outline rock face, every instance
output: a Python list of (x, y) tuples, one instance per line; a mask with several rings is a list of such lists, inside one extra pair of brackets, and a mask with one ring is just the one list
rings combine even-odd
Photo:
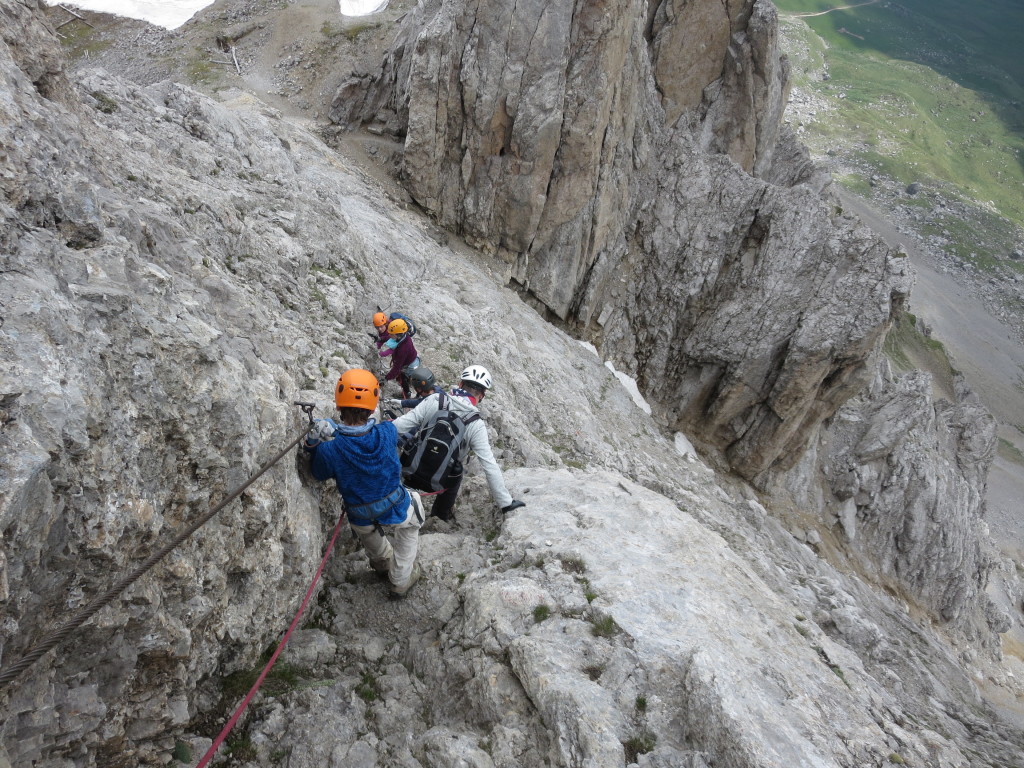
[[(399, 206), (310, 134), (244, 94), (222, 94), (222, 105), (169, 81), (144, 89), (96, 70), (70, 81), (33, 0), (0, 0), (1, 273), (0, 314), (0, 669), (17, 659), (51, 629), (234, 488), (302, 431), (295, 400), (312, 401), (326, 415), (335, 376), (350, 366), (380, 364), (365, 335), (377, 305), (414, 313), (421, 355), (446, 383), (468, 362), (486, 362), (499, 385), (484, 407), (497, 454), (526, 509), (498, 517), (480, 475), (469, 474), (458, 511), (462, 529), (427, 529), (420, 541), (426, 577), (406, 602), (388, 604), (351, 539), (340, 542), (308, 619), (285, 658), (302, 675), (289, 689), (266, 687), (237, 734), (235, 759), (260, 768), (337, 765), (480, 766), (863, 766), (897, 761), (934, 768), (1019, 765), (1024, 736), (990, 709), (975, 681), (987, 679), (1020, 697), (1020, 683), (985, 650), (1001, 624), (978, 593), (988, 566), (965, 532), (955, 531), (964, 573), (948, 560), (926, 585), (909, 571), (949, 538), (935, 537), (933, 497), (945, 487), (965, 499), (969, 489), (921, 466), (954, 449), (963, 474), (978, 483), (988, 439), (967, 404), (930, 406), (915, 381), (885, 380), (833, 417), (832, 475), (831, 517), (854, 499), (847, 538), (907, 554), (891, 575), (977, 643), (957, 647), (806, 532), (798, 537), (765, 511), (754, 488), (683, 454), (590, 349), (549, 325), (479, 261), (437, 244), (419, 216)], [(293, 616), (339, 513), (333, 490), (314, 484), (291, 452), (222, 513), (38, 664), (0, 691), (0, 765), (70, 768), (194, 763), (239, 697), (229, 675), (253, 669)], [(771, 381), (780, 414), (786, 396), (826, 403), (803, 420), (825, 420), (859, 374), (857, 358), (880, 334), (902, 262), (815, 200), (811, 171), (791, 143), (779, 145), (797, 164), (771, 178), (806, 181), (787, 191), (713, 153), (680, 121), (648, 154), (680, 146), (680, 160), (723, 181), (690, 180), (748, 217), (733, 229), (650, 201), (635, 239), (649, 239), (652, 263), (667, 269), (682, 238), (750, 242), (749, 260), (727, 257), (680, 269), (680, 285), (718, 285), (702, 304), (678, 300), (680, 318), (747, 317), (746, 301), (713, 277), (728, 272), (763, 299), (762, 324), (796, 340), (779, 355), (811, 370), (811, 386), (764, 373), (770, 361), (737, 357), (723, 383)], [(637, 295), (670, 296), (673, 290), (625, 260), (635, 286), (607, 273), (608, 297), (592, 303), (595, 328), (605, 311), (641, 315)], [(756, 289), (759, 279), (780, 283), (783, 232), (827, 243), (803, 257), (815, 295), (807, 300), (787, 285)], [(856, 421), (854, 406), (885, 415), (893, 398), (911, 401), (908, 437)], [(834, 382), (812, 384), (829, 365), (809, 352), (829, 324), (841, 344), (818, 354), (847, 366)], [(640, 356), (626, 326), (603, 343)], [(910, 502), (904, 522), (887, 519), (893, 498)], [(693, 359), (724, 354), (694, 336)], [(821, 306), (798, 317), (780, 296)], [(873, 271), (874, 291), (859, 288), (858, 270)], [(761, 350), (737, 330), (727, 344)], [(813, 217), (785, 211), (786, 200), (810, 207)], [(673, 218), (672, 236), (661, 233), (656, 217)], [(976, 526), (968, 505), (956, 528)], [(671, 195), (701, 197), (674, 181)], [(837, 295), (867, 317), (850, 318)], [(864, 244), (863, 262), (843, 249)]]
[(494, 247), (516, 265), (516, 278), (562, 319), (570, 318), (591, 266), (607, 252), (618, 250), (639, 204), (638, 183), (649, 171), (652, 143), (683, 116), (700, 115), (695, 129), (705, 150), (726, 152), (747, 171), (768, 171), (784, 105), (786, 69), (776, 50), (773, 6), (766, 2), (667, 2), (651, 4), (634, 0), (550, 4), (538, 1), (511, 4), (490, 0), (448, 3), (422, 2), (409, 15), (378, 75), (354, 78), (342, 86), (332, 104), (331, 119), (346, 126), (378, 120), (405, 139), (404, 164), (412, 196), (445, 224)]
[(723, 453), (732, 469), (762, 484), (768, 471), (788, 467), (813, 437), (817, 425), (871, 378), (864, 364), (909, 290), (909, 269), (870, 232), (841, 217), (820, 193), (824, 180), (780, 128), (786, 90), (786, 64), (777, 50), (775, 9), (769, 2), (689, 0), (551, 3), (424, 2), (409, 16), (379, 72), (346, 82), (335, 98), (331, 115), (339, 124), (381, 123), (405, 139), (404, 170), (411, 195), (442, 222), (511, 262), (511, 281), (538, 304), (579, 331), (638, 381), (665, 420)]
[[(835, 412), (876, 377), (880, 344), (911, 288), (909, 261), (842, 211), (792, 136), (779, 131), (787, 70), (777, 51), (774, 10), (767, 3), (653, 2), (646, 16), (636, 3), (512, 4), (472, 0), (462, 3), (422, 4), (411, 13), (378, 73), (348, 82), (335, 100), (332, 116), (343, 125), (376, 122), (405, 137), (404, 166), (410, 193), (445, 225), (459, 229), (511, 262), (511, 282), (545, 311), (562, 319), (635, 377), (658, 417), (672, 429), (682, 429), (734, 470), (763, 489), (785, 487), (819, 507), (834, 496), (849, 507), (849, 481), (828, 469), (822, 479), (810, 466), (826, 457), (814, 450), (808, 464), (787, 477), (811, 445), (849, 441), (820, 427), (845, 423)], [(870, 518), (898, 528), (877, 533), (886, 542), (846, 536), (865, 569), (889, 579), (937, 615), (958, 621), (972, 637), (991, 629), (984, 615), (963, 613), (983, 589), (991, 563), (978, 546), (986, 456), (983, 451), (960, 462), (927, 461), (927, 491), (908, 479), (893, 484), (885, 471), (875, 476), (889, 491), (873, 495)], [(962, 446), (934, 431), (936, 408), (917, 383), (904, 417), (925, 424), (914, 439), (885, 446), (932, 456), (961, 455)], [(942, 540), (911, 533), (925, 520), (958, 521)], [(858, 418), (883, 430), (889, 410), (878, 407)], [(870, 462), (900, 461), (883, 448)], [(827, 533), (837, 518), (827, 512), (818, 525)], [(959, 490), (953, 498), (937, 491), (947, 483)]]
[[(58, 47), (35, 2), (1, 2), (4, 46), (0, 47), (3, 251), (0, 260), (0, 394), (5, 407), (0, 440), (0, 602), (0, 649), (5, 666), (186, 524), (224, 497), (302, 427), (295, 408), (280, 394), (322, 381), (334, 331), (302, 330), (310, 270), (332, 270), (353, 284), (372, 263), (333, 211), (350, 192), (343, 176), (326, 186), (305, 173), (303, 155), (326, 150), (308, 136), (269, 131), (266, 124), (218, 108), (192, 91), (167, 83), (148, 92), (96, 72), (74, 89), (61, 70)], [(323, 545), (318, 505), (289, 464), (272, 469), (270, 487), (244, 496), (206, 529), (202, 541), (172, 555), (45, 660), (44, 670), (5, 690), (2, 743), (13, 766), (59, 759), (80, 764), (118, 765), (122, 744), (148, 743), (135, 757), (147, 763), (169, 731), (196, 715), (196, 681), (250, 664), (272, 638), (311, 576)], [(341, 289), (323, 288), (316, 311), (342, 316), (353, 307)]]
[[(349, 81), (335, 99), (331, 116), (344, 125), (374, 122), (405, 138), (404, 169), (409, 191), (434, 216), (511, 263), (510, 281), (547, 313), (562, 319), (635, 377), (661, 421), (685, 431), (760, 488), (784, 489), (824, 515), (813, 525), (831, 539), (838, 519), (840, 544), (866, 573), (977, 640), (1003, 625), (982, 593), (994, 560), (984, 545), (982, 493), (993, 440), (990, 421), (974, 405), (933, 403), (920, 379), (889, 383), (905, 395), (883, 395), (880, 387), (844, 407), (874, 379), (883, 381), (877, 354), (890, 322), (902, 307), (913, 280), (907, 260), (842, 211), (793, 137), (780, 131), (787, 70), (777, 51), (774, 9), (767, 3), (668, 2), (547, 4), (468, 2), (422, 4), (409, 16), (379, 72)], [(870, 435), (887, 434), (869, 448), (846, 432), (851, 421)], [(899, 424), (916, 426), (909, 432), (893, 429), (893, 408), (902, 409)]]
[[(1009, 627), (1009, 618), (980, 594), (997, 563), (982, 516), (987, 473), (996, 445), (995, 421), (958, 379), (955, 403), (932, 399), (930, 377), (922, 372), (895, 377), (884, 360), (873, 383), (839, 410), (817, 445), (788, 480), (792, 487), (816, 488), (819, 495), (799, 494), (803, 504), (835, 516), (840, 540), (862, 568), (888, 588), (961, 630), (984, 646)], [(824, 482), (809, 481), (802, 473), (815, 474), (818, 467)]]
[[(427, 630), (410, 636), (399, 657), (360, 617), (380, 610), (366, 593), (364, 556), (356, 552), (334, 567), (353, 587), (331, 591), (330, 604), (338, 650), (333, 662), (316, 668), (317, 685), (257, 705), (250, 733), (263, 766), (274, 750), (290, 749), (291, 766), (306, 768), (336, 763), (369, 764), (383, 754), (398, 764), (440, 766), (464, 763), (486, 767), (608, 765), (674, 766), (879, 765), (896, 762), (949, 768), (1018, 761), (1013, 742), (972, 712), (973, 704), (946, 710), (915, 706), (914, 701), (971, 701), (970, 685), (952, 654), (916, 628), (906, 611), (831, 570), (806, 546), (789, 535), (754, 502), (714, 490), (715, 476), (698, 462), (683, 462), (658, 494), (603, 466), (583, 471), (518, 469), (507, 474), (515, 488), (529, 488), (528, 507), (505, 520), (500, 536), (484, 547), (457, 531), (421, 537), (427, 576), (414, 613), (401, 618)], [(651, 441), (644, 461), (667, 468), (663, 446)], [(608, 541), (629, 555), (628, 566), (609, 554)]]
[[(868, 359), (881, 342), (890, 320), (909, 288), (910, 268), (903, 255), (891, 252), (867, 230), (836, 214), (815, 190), (802, 185), (788, 190), (746, 178), (726, 157), (702, 153), (681, 135), (660, 152), (664, 178), (676, 180), (661, 189), (638, 224), (624, 264), (595, 264), (590, 280), (602, 279), (616, 305), (602, 308), (604, 346), (636, 361), (637, 380), (669, 424), (693, 434), (724, 453), (730, 467), (759, 484), (772, 471), (785, 470), (799, 456), (818, 425), (864, 384), (869, 375)], [(714, 215), (704, 210), (708, 201), (715, 201)]]

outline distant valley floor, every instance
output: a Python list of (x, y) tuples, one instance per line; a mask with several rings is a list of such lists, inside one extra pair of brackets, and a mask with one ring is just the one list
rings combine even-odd
[[(911, 311), (920, 316), (933, 330), (935, 335), (945, 346), (957, 369), (963, 373), (970, 386), (999, 421), (999, 437), (1024, 452), (1024, 436), (1018, 428), (1024, 417), (1024, 346), (1012, 328), (995, 316), (962, 278), (954, 275), (924, 250), (916, 247), (915, 238), (899, 231), (894, 225), (862, 199), (838, 189), (845, 208), (853, 212), (892, 246), (902, 245), (911, 259), (917, 274), (917, 281), (911, 295)], [(998, 454), (989, 477), (987, 518), (993, 537), (1006, 554), (1019, 559), (1024, 553), (1024, 467)]]

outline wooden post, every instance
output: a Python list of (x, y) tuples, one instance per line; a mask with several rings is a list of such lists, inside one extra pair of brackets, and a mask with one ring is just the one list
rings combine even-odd
[[(94, 28), (92, 24), (83, 16), (80, 15), (71, 9), (64, 5), (58, 5), (58, 7), (70, 14), (77, 19), (83, 21), (88, 27)], [(71, 22), (74, 19), (68, 19), (68, 20), (57, 26), (57, 28)]]

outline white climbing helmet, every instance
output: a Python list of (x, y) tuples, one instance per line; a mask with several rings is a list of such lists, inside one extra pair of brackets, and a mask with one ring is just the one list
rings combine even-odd
[(460, 380), (462, 381), (474, 383), (482, 387), (486, 390), (492, 389), (492, 379), (490, 374), (484, 367), (477, 365), (470, 365), (461, 373)]

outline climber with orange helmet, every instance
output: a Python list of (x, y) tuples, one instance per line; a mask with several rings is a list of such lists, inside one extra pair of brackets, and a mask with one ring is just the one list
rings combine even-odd
[(310, 469), (317, 480), (324, 481), (333, 478), (341, 495), (351, 527), (367, 552), (371, 569), (389, 580), (391, 598), (403, 598), (420, 577), (421, 571), (416, 559), (419, 530), (424, 518), (422, 504), (417, 493), (406, 489), (401, 483), (401, 468), (398, 456), (398, 432), (391, 422), (378, 423), (372, 417), (380, 398), (380, 386), (375, 376), (367, 370), (351, 369), (341, 375), (334, 390), (339, 422), (319, 418), (304, 444), (310, 455)]
[(371, 335), (377, 348), (381, 349), (390, 338), (387, 328), (389, 321), (388, 317), (383, 311), (378, 311), (373, 315), (372, 320), (376, 333)]
[(390, 355), (391, 359), (391, 368), (385, 376), (385, 381), (397, 381), (406, 400), (410, 397), (411, 386), (407, 374), (419, 366), (419, 357), (410, 333), (410, 326), (404, 318), (397, 318), (390, 321), (387, 327), (390, 339), (379, 352), (382, 357)]

